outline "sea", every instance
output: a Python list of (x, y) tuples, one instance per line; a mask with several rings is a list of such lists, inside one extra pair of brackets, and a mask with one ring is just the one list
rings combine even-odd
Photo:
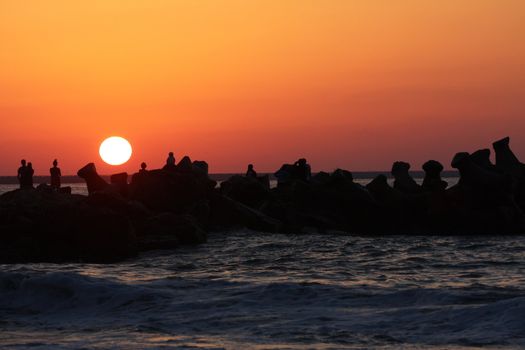
[[(482, 236), (364, 236), (356, 232), (324, 234), (274, 234), (244, 230), (211, 233), (207, 244), (145, 253), (136, 258), (116, 264), (28, 264), (0, 265), (0, 349), (360, 349), (525, 349), (525, 237), (500, 235)], [(73, 193), (85, 193), (85, 185), (74, 184)], [(0, 185), (0, 191), (11, 190), (13, 185)]]

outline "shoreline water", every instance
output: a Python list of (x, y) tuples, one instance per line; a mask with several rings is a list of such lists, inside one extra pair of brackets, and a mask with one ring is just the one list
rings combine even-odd
[(241, 230), (210, 234), (208, 243), (194, 247), (180, 247), (175, 250), (153, 251), (116, 264), (46, 264), (0, 265), (0, 346), (4, 349), (76, 349), (80, 348), (173, 349), (301, 349), (305, 348), (340, 349), (378, 348), (383, 349), (517, 349), (525, 347), (525, 285), (524, 272), (525, 236), (468, 237), (390, 236), (374, 237), (323, 235), (284, 235)]

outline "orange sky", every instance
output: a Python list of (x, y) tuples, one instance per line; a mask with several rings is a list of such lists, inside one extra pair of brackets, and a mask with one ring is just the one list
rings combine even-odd
[[(426, 159), (434, 158), (448, 165), (454, 152), (489, 146), (493, 140), (510, 134), (515, 152), (525, 160), (525, 0), (452, 0), (432, 1), (410, 0), (285, 0), (197, 0), (0, 0), (0, 175), (15, 174), (21, 157), (33, 161), (37, 174), (47, 174), (52, 159), (59, 158), (63, 173), (73, 173), (88, 161), (95, 161), (101, 173), (136, 170), (144, 159), (151, 167), (160, 167), (171, 149), (179, 160), (183, 154), (209, 161), (211, 172), (241, 172), (250, 161), (260, 171), (275, 171), (281, 164), (306, 156), (315, 170), (331, 170), (339, 166), (352, 170), (388, 170), (395, 159), (409, 161), (417, 170)], [(116, 168), (104, 165), (98, 155), (98, 145), (106, 136), (120, 135), (131, 141), (135, 153), (128, 164)]]

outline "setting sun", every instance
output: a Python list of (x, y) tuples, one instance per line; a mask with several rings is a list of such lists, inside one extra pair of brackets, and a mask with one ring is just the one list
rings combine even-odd
[(132, 152), (132, 148), (130, 143), (125, 139), (121, 137), (113, 136), (103, 141), (99, 149), (99, 153), (103, 161), (111, 165), (120, 165), (126, 163), (130, 159)]

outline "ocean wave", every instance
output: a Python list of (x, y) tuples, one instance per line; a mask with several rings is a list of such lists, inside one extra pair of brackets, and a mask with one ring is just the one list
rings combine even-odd
[(83, 330), (94, 330), (110, 327), (175, 334), (220, 336), (225, 334), (244, 342), (249, 342), (263, 330), (266, 338), (289, 343), (309, 343), (313, 334), (319, 342), (342, 344), (341, 334), (351, 332), (353, 337), (389, 343), (400, 342), (411, 344), (508, 345), (525, 345), (525, 297), (520, 289), (479, 287), (471, 290), (448, 288), (410, 288), (397, 290), (364, 286), (348, 286), (308, 282), (241, 283), (218, 279), (205, 281), (180, 278), (161, 279), (139, 284), (127, 283), (63, 272), (41, 274), (33, 273), (1, 272), (0, 277), (0, 309), (8, 323), (0, 328), (15, 327), (25, 329), (37, 328), (43, 322), (49, 327)]

